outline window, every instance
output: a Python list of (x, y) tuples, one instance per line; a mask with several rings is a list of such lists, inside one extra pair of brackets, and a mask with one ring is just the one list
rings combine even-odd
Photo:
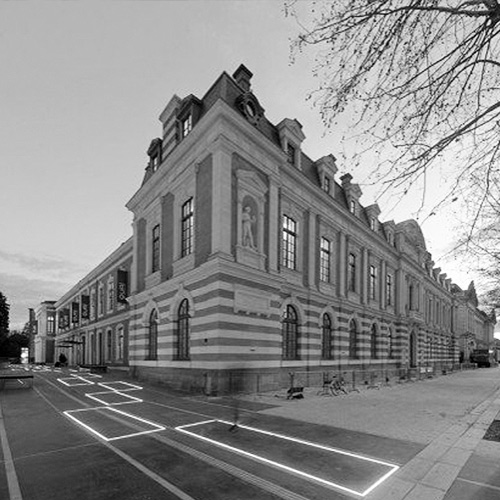
[(104, 287), (103, 283), (99, 283), (98, 288), (98, 314), (99, 316), (103, 315), (104, 311)]
[(115, 354), (116, 360), (123, 360), (123, 356), (124, 336), (124, 331), (123, 326), (120, 326), (117, 331), (116, 353), (116, 356)]
[(151, 169), (154, 173), (158, 168), (159, 164), (159, 159), (157, 155), (151, 157)]
[(283, 260), (282, 262), (284, 267), (295, 270), (296, 268), (296, 259), (297, 235), (296, 222), (291, 218), (285, 215), (283, 217)]
[(377, 328), (375, 324), (373, 324), (371, 329), (370, 344), (370, 350), (372, 360), (377, 358)]
[(113, 361), (113, 357), (112, 330), (108, 329), (106, 333), (106, 362), (110, 362)]
[(158, 324), (159, 322), (158, 313), (156, 309), (151, 312), (149, 321), (148, 342), (148, 352), (147, 359), (152, 360), (157, 360), (158, 332)]
[(348, 276), (348, 289), (351, 291), (355, 292), (356, 290), (356, 255), (350, 252), (349, 256), (348, 267), (349, 265)]
[(92, 288), (90, 292), (90, 318), (91, 320), (95, 320), (96, 316), (96, 289)]
[(387, 306), (389, 306), (393, 304), (393, 279), (392, 275), (388, 274), (386, 276), (386, 302)]
[(373, 300), (377, 299), (376, 298), (377, 276), (378, 271), (376, 266), (370, 265), (369, 289), (369, 297)]
[(290, 360), (298, 359), (298, 321), (297, 314), (293, 306), (289, 305), (286, 308), (282, 324), (283, 355), (283, 359)]
[(55, 331), (55, 319), (54, 315), (51, 314), (47, 316), (47, 333), (50, 334), (54, 333)]
[(157, 272), (160, 268), (160, 225), (153, 226), (152, 235), (152, 260), (151, 271), (152, 273)]
[(114, 309), (115, 301), (115, 290), (114, 277), (110, 276), (108, 279), (107, 287), (108, 295), (107, 308), (108, 312), (110, 312)]
[(320, 256), (320, 280), (326, 282), (330, 282), (331, 277), (330, 266), (331, 259), (330, 256), (331, 250), (330, 252), (331, 244), (328, 239), (321, 237)]
[(414, 287), (411, 283), (408, 288), (408, 306), (409, 310), (413, 310), (414, 308)]
[(182, 205), (181, 238), (181, 257), (184, 257), (192, 253), (193, 249), (193, 237), (194, 221), (193, 202), (193, 198), (192, 197)]
[(296, 161), (295, 157), (296, 155), (296, 149), (292, 144), (288, 143), (287, 146), (287, 151), (286, 151), (289, 163), (290, 163), (293, 165), (295, 165)]
[(191, 132), (192, 128), (192, 117), (190, 113), (182, 122), (182, 138), (184, 138)]
[(357, 359), (358, 355), (357, 348), (357, 328), (356, 324), (354, 320), (351, 320), (350, 324), (349, 325), (349, 357), (352, 359)]
[(388, 358), (393, 358), (394, 354), (394, 346), (393, 342), (394, 342), (392, 330), (393, 329), (389, 328), (388, 333)]
[(330, 193), (331, 182), (329, 177), (328, 176), (324, 176), (323, 189), (326, 193)]
[(181, 303), (178, 310), (177, 328), (176, 349), (176, 360), (188, 360), (189, 358), (189, 303), (187, 299), (184, 299)]
[(332, 355), (331, 354), (331, 343), (332, 327), (331, 320), (329, 315), (325, 313), (323, 316), (322, 327), (322, 350), (321, 355), (322, 359), (331, 359)]
[(355, 200), (351, 200), (350, 203), (350, 212), (355, 215), (356, 215), (356, 204)]
[(376, 230), (376, 219), (373, 217), (371, 217), (370, 220), (370, 229), (374, 231)]

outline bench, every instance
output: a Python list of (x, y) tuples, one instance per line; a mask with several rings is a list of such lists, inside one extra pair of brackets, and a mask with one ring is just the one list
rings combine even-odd
[(303, 392), (304, 387), (292, 387), (287, 390), (287, 399), (301, 399), (304, 397)]
[[(33, 381), (34, 377), (32, 373), (15, 373), (9, 372), (11, 373), (0, 373), (0, 389), (4, 389), (7, 381), (18, 381), (20, 385), (24, 386), (25, 384), (27, 388), (33, 388)], [(26, 385), (23, 380), (28, 380), (30, 383)]]

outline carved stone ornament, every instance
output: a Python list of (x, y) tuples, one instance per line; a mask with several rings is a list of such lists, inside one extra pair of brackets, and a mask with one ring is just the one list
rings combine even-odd
[(241, 113), (242, 113), (249, 122), (256, 126), (259, 122), (263, 115), (263, 110), (258, 101), (252, 92), (247, 92), (237, 97), (236, 104)]

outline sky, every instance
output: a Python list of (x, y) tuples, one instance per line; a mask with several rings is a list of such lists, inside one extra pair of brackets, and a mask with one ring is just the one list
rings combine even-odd
[[(341, 150), (342, 120), (336, 128), (325, 132), (318, 110), (305, 97), (319, 85), (313, 76), (314, 52), (299, 54), (292, 64), (290, 57), (290, 41), (301, 30), (294, 19), (285, 16), (281, 0), (214, 0), (98, 2), (29, 1), (0, 3), (0, 288), (10, 305), (11, 329), (20, 328), (28, 320), (28, 308), (37, 306), (42, 300), (56, 300), (132, 235), (132, 215), (124, 206), (140, 186), (147, 161), (146, 151), (152, 139), (162, 135), (158, 117), (173, 94), (202, 96), (224, 70), (231, 75), (242, 62), (253, 72), (252, 88), (273, 124), (286, 117), (299, 119), (306, 137), (302, 149), (314, 160)], [(453, 214), (441, 212), (421, 225), (428, 248), (437, 264), (463, 289), (477, 276), (446, 255), (452, 242), (454, 225)], [(364, 191), (361, 201), (365, 206), (378, 201), (382, 212), (380, 219), (398, 222), (415, 217), (418, 203), (407, 200), (396, 205), (393, 199), (375, 200), (376, 191), (363, 183), (367, 172), (350, 170), (348, 164), (339, 164), (339, 175), (349, 171)], [(308, 2), (300, 2), (299, 13), (308, 15)], [(436, 174), (435, 188), (445, 181)]]

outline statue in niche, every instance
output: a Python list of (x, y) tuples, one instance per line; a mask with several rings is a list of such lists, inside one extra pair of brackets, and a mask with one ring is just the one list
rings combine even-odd
[(256, 218), (252, 215), (250, 206), (246, 206), (243, 210), (242, 217), (242, 245), (255, 250), (255, 246), (253, 234), (253, 230), (252, 226), (255, 224)]

